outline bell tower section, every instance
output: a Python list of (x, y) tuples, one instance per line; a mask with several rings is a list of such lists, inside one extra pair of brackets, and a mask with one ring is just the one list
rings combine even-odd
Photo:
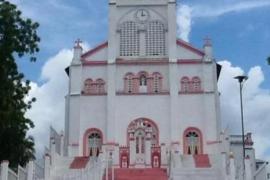
[(167, 58), (174, 62), (176, 55), (176, 18), (175, 12), (176, 4), (175, 0), (110, 0), (109, 5), (109, 18), (108, 63), (114, 63), (116, 59), (125, 59), (129, 60), (138, 59), (156, 59)]

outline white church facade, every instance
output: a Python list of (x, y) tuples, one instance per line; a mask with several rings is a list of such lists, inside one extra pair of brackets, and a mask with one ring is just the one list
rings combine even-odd
[(201, 50), (176, 37), (176, 0), (109, 0), (109, 20), (108, 41), (84, 53), (79, 41), (75, 44), (73, 61), (66, 70), (69, 77), (69, 90), (66, 96), (65, 131), (60, 135), (55, 132), (51, 133), (50, 149), (45, 156), (45, 180), (58, 179), (91, 179), (95, 180), (108, 179), (123, 180), (140, 179), (144, 180), (151, 179), (163, 180), (167, 179), (178, 180), (244, 180), (266, 180), (266, 162), (256, 160), (250, 133), (245, 136), (246, 157), (244, 161), (246, 171), (243, 171), (243, 161), (241, 136), (228, 135), (228, 130), (222, 131), (220, 117), (219, 95), (217, 84), (221, 66), (216, 63), (212, 51), (212, 46), (210, 40), (206, 40)]
[(183, 41), (176, 38), (175, 2), (161, 1), (120, 1), (110, 2), (109, 40), (84, 54), (78, 43), (75, 48), (75, 54), (69, 70), (70, 84), (69, 94), (67, 98), (67, 114), (65, 135), (68, 156), (82, 156), (95, 155), (102, 150), (102, 145), (110, 146), (115, 149), (113, 153), (113, 164), (120, 167), (163, 167), (167, 166), (168, 145), (172, 145), (180, 154), (198, 155), (217, 154), (219, 151), (217, 143), (220, 130), (217, 82), (217, 66), (213, 59), (210, 43), (204, 45), (204, 52)]

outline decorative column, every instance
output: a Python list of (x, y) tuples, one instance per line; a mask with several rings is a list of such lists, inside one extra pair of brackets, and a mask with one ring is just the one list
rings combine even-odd
[(130, 159), (129, 161), (131, 166), (134, 166), (135, 164), (136, 147), (136, 145), (134, 136), (134, 132), (129, 132), (129, 147), (130, 155)]
[(49, 180), (50, 178), (50, 155), (48, 154), (45, 155), (45, 159), (44, 174), (44, 180)]
[(53, 168), (55, 164), (56, 152), (56, 147), (54, 138), (51, 138), (51, 142), (49, 143), (51, 143), (50, 150), (51, 161), (51, 165)]
[(27, 165), (27, 180), (33, 180), (34, 170), (34, 162), (33, 161), (29, 161)]
[(8, 170), (9, 166), (8, 168), (9, 164), (9, 161), (7, 160), (5, 160), (1, 162), (1, 170), (0, 168), (1, 172), (0, 176), (1, 174), (0, 179), (3, 180), (8, 180)]
[(167, 153), (169, 153), (165, 144), (166, 143), (161, 143), (161, 168), (166, 168), (166, 166), (169, 166), (168, 161)]
[(232, 151), (230, 154), (230, 178), (228, 179), (233, 180), (235, 180), (236, 175), (235, 162), (234, 157)]
[(120, 159), (119, 152), (120, 154), (119, 149), (119, 144), (115, 144), (114, 153), (113, 159), (114, 163), (113, 165), (117, 167), (115, 168), (119, 168), (120, 164), (119, 157)]
[(60, 147), (60, 155), (63, 156), (64, 156), (64, 136), (63, 132), (61, 132), (61, 136)]
[(145, 147), (145, 154), (146, 166), (151, 167), (151, 129), (147, 128), (146, 131)]
[(246, 156), (245, 161), (245, 169), (246, 167), (245, 172), (246, 179), (244, 180), (253, 180), (252, 170), (251, 166), (250, 157), (248, 156)]

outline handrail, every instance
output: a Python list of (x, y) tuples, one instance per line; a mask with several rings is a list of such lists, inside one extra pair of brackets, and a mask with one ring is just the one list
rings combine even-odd
[(264, 168), (268, 165), (268, 162), (264, 162), (264, 164), (255, 172), (254, 176), (256, 179), (256, 177), (263, 169)]

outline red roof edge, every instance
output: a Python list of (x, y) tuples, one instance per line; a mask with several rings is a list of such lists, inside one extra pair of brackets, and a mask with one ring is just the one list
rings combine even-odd
[(91, 55), (104, 48), (108, 46), (108, 42), (107, 41), (103, 43), (90, 50), (85, 53), (81, 55), (81, 58), (84, 58)]
[(71, 163), (69, 168), (72, 169), (81, 169), (85, 168), (89, 160), (89, 157), (85, 156), (81, 156), (83, 157), (74, 157), (73, 161), (71, 162), (73, 163)]
[(182, 46), (187, 49), (188, 49), (197, 54), (203, 56), (206, 54), (201, 50), (192, 46), (192, 45), (187, 42), (184, 41), (180, 39), (177, 39), (176, 43), (178, 44), (176, 45)]

